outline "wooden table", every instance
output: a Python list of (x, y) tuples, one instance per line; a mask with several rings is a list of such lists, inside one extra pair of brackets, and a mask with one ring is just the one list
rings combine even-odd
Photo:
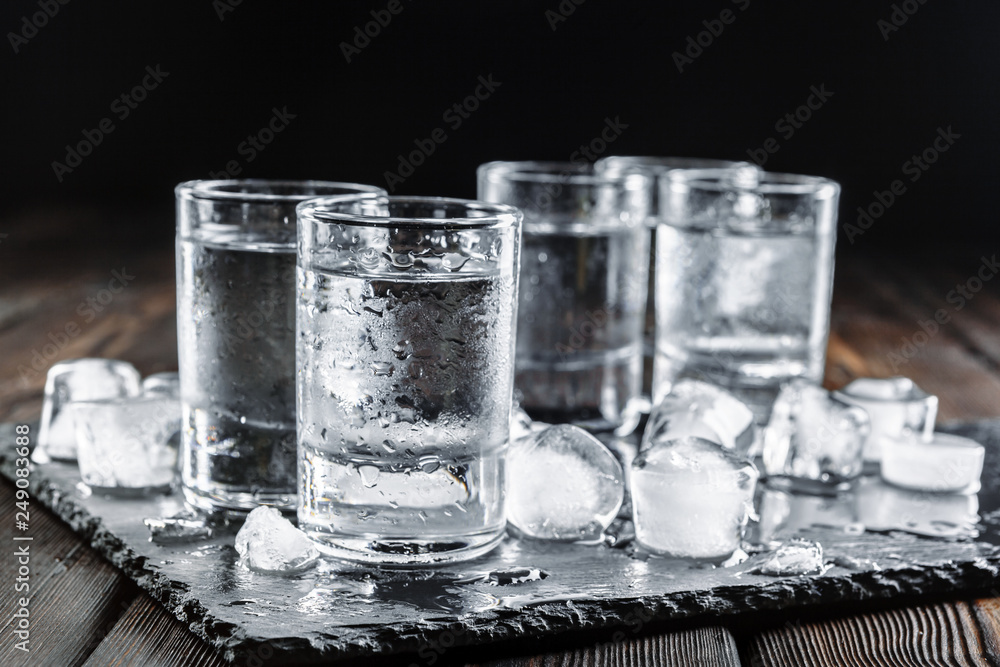
[[(74, 211), (22, 215), (11, 220), (8, 235), (0, 240), (0, 422), (29, 421), (38, 418), (46, 369), (57, 360), (88, 356), (126, 359), (144, 374), (176, 368), (173, 255), (169, 219), (163, 212), (142, 220), (143, 225), (158, 225), (151, 245), (127, 217)], [(1000, 593), (994, 591), (929, 599), (861, 603), (657, 624), (622, 642), (600, 634), (530, 641), (516, 646), (490, 646), (451, 651), (436, 662), (592, 665), (1000, 665)], [(832, 389), (856, 377), (905, 374), (941, 398), (940, 420), (1000, 416), (1000, 280), (981, 280), (990, 272), (991, 248), (958, 252), (876, 257), (850, 253), (838, 261), (826, 380)], [(0, 640), (0, 665), (222, 665), (227, 663), (162, 607), (84, 543), (66, 525), (36, 504), (31, 508), (32, 551), (31, 654), (15, 650), (9, 625)], [(4, 555), (0, 572), (2, 618), (9, 619), (14, 609), (12, 556)], [(0, 525), (6, 536), (14, 521), (14, 486), (0, 481)], [(384, 661), (430, 667), (429, 659), (407, 656)], [(117, 294), (107, 288), (115, 270), (129, 283)], [(89, 231), (107, 229), (105, 215), (111, 216), (115, 235), (96, 236)], [(269, 665), (266, 655), (246, 665)]]

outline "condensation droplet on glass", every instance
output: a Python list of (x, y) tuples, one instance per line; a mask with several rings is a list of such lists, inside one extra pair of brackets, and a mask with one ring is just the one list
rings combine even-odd
[(373, 488), (377, 485), (379, 474), (379, 469), (373, 465), (363, 465), (358, 467), (358, 472), (363, 485), (367, 488)]

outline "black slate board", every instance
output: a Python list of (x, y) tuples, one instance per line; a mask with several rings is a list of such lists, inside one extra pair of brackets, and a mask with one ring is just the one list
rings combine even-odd
[[(593, 628), (636, 628), (655, 620), (780, 608), (797, 605), (985, 588), (994, 585), (1000, 571), (1000, 451), (1000, 419), (957, 425), (942, 429), (971, 436), (988, 447), (982, 490), (976, 499), (896, 491), (872, 477), (863, 480), (857, 492), (834, 499), (780, 497), (791, 518), (767, 535), (781, 540), (795, 534), (823, 543), (828, 569), (817, 575), (769, 577), (751, 573), (768, 554), (757, 554), (735, 567), (707, 569), (659, 558), (645, 558), (630, 549), (538, 543), (508, 539), (497, 551), (477, 560), (445, 568), (418, 570), (378, 570), (327, 560), (313, 570), (290, 578), (251, 573), (238, 564), (231, 533), (195, 544), (164, 546), (150, 543), (142, 518), (174, 515), (182, 506), (178, 495), (138, 500), (107, 499), (82, 492), (76, 467), (57, 463), (33, 466), (30, 490), (34, 501), (44, 504), (194, 631), (230, 659), (272, 653), (283, 660), (314, 661), (411, 651), (436, 655), (445, 648)], [(878, 517), (882, 524), (897, 521), (915, 531), (912, 515), (941, 519), (977, 508), (984, 521), (966, 537), (930, 538), (878, 526), (882, 532), (858, 532), (857, 515), (872, 515), (863, 503), (874, 498), (895, 509)], [(488, 572), (515, 567), (539, 568), (549, 574), (545, 579), (496, 587), (484, 580)], [(6, 444), (0, 454), (0, 472), (11, 479), (14, 459)], [(13, 443), (13, 425), (2, 425), (0, 442)], [(753, 531), (761, 534), (769, 517)]]

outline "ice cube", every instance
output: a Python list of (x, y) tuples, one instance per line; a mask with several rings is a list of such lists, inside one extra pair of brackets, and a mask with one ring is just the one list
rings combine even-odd
[(685, 379), (673, 385), (669, 394), (656, 405), (651, 414), (643, 436), (641, 450), (647, 449), (658, 441), (675, 439), (683, 437), (700, 437), (720, 444), (745, 455), (755, 440), (754, 413), (744, 404), (725, 390), (704, 382)]
[(253, 571), (264, 573), (293, 574), (307, 569), (315, 564), (319, 557), (319, 553), (312, 541), (288, 520), (284, 518), (276, 508), (264, 506), (255, 509), (249, 513), (243, 526), (236, 535), (235, 547), (241, 558), (241, 562)]
[(143, 395), (155, 394), (164, 395), (179, 399), (180, 397), (180, 387), (179, 374), (176, 372), (162, 372), (147, 376), (142, 382), (141, 388)]
[(140, 374), (131, 364), (122, 361), (92, 358), (83, 358), (60, 362), (52, 366), (47, 373), (38, 443), (34, 460), (43, 463), (51, 459), (75, 460), (77, 456), (76, 436), (72, 418), (66, 411), (66, 406), (74, 402), (137, 396), (140, 392)]
[(160, 544), (178, 544), (205, 540), (211, 538), (214, 532), (213, 528), (204, 517), (190, 511), (186, 511), (172, 517), (158, 518), (146, 518), (142, 520), (150, 532), (150, 541)]
[(881, 460), (881, 444), (884, 439), (898, 437), (908, 430), (930, 437), (934, 427), (938, 405), (938, 397), (925, 393), (910, 379), (903, 377), (893, 377), (888, 379), (858, 378), (834, 394), (837, 398), (865, 409), (871, 419), (871, 431), (865, 443), (863, 456), (865, 461), (877, 462)]
[(147, 396), (72, 403), (69, 410), (74, 420), (78, 445), (78, 462), (83, 481), (94, 490), (113, 495), (140, 495), (144, 493), (168, 491), (173, 481), (177, 464), (177, 449), (170, 441), (180, 428), (181, 410), (178, 399), (155, 395)]
[(863, 522), (868, 530), (877, 531), (899, 530), (919, 535), (937, 537), (975, 537), (978, 533), (977, 529), (979, 504), (977, 494), (961, 494), (918, 492), (896, 487), (886, 483), (877, 477), (872, 476), (859, 479), (854, 492), (859, 519)]
[(820, 387), (799, 378), (783, 386), (775, 402), (763, 439), (763, 464), (767, 475), (789, 483), (803, 491), (828, 489), (846, 486), (862, 472), (862, 450), (870, 429), (868, 414), (861, 408), (845, 403)]
[(882, 441), (881, 477), (887, 482), (896, 486), (917, 491), (974, 493), (979, 490), (985, 452), (982, 445), (968, 438), (942, 433), (932, 433), (930, 441), (915, 433), (907, 433), (895, 438), (887, 438)]
[(596, 438), (579, 427), (568, 425), (555, 425), (512, 444), (507, 460), (507, 505), (508, 521), (524, 535), (538, 539), (597, 542), (615, 517), (623, 501), (624, 493), (623, 469), (613, 454)]
[(822, 546), (820, 543), (802, 539), (792, 539), (773, 552), (766, 561), (757, 568), (755, 572), (770, 576), (797, 576), (822, 573), (825, 569)]
[(717, 443), (699, 437), (684, 437), (675, 440), (657, 441), (633, 461), (631, 468), (631, 489), (636, 540), (644, 547), (657, 553), (677, 557), (722, 561), (730, 557), (740, 546), (746, 522), (753, 511), (753, 499), (758, 473), (753, 465)]

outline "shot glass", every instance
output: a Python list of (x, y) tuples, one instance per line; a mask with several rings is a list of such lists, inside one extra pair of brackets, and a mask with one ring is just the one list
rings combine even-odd
[(498, 544), (504, 533), (504, 460), (508, 443), (512, 393), (521, 215), (516, 208), (466, 200), (421, 197), (364, 199), (324, 198), (299, 205), (297, 335), (297, 386), (299, 477), (298, 525), (327, 553), (353, 560), (404, 565), (441, 563), (475, 557)]
[[(754, 168), (753, 163), (698, 158), (639, 156), (610, 156), (596, 161), (593, 166), (598, 173), (613, 174), (632, 172), (644, 173), (654, 179), (671, 169), (705, 169)], [(653, 187), (651, 201), (651, 214), (648, 220), (651, 232), (650, 245), (646, 308), (643, 326), (643, 358), (642, 389), (644, 398), (649, 401), (652, 409), (652, 394), (653, 362), (655, 354), (655, 263), (656, 229), (660, 214), (658, 189)]]
[(659, 179), (661, 221), (657, 231), (656, 282), (656, 355), (654, 363), (654, 402), (666, 395), (675, 381), (688, 377), (724, 386), (752, 408), (760, 423), (765, 423), (782, 382), (799, 377), (818, 383), (822, 379), (829, 325), (839, 184), (823, 178), (763, 172), (753, 167), (744, 169), (667, 171)]
[(491, 162), (478, 167), (478, 197), (483, 200), (517, 206), (525, 214), (518, 316), (516, 383), (523, 409), (534, 419), (552, 423), (571, 423), (595, 432), (613, 431), (622, 436), (634, 431), (641, 410), (642, 332), (648, 275), (649, 231), (647, 224), (653, 180), (641, 173), (598, 174), (585, 164), (533, 162)]
[(262, 503), (294, 510), (296, 485), (294, 300), (296, 230), (295, 205), (306, 199), (326, 195), (384, 193), (379, 187), (318, 181), (226, 180), (185, 182), (177, 186), (177, 314), (182, 411), (181, 478), (186, 501), (205, 510), (221, 509), (250, 510)]

